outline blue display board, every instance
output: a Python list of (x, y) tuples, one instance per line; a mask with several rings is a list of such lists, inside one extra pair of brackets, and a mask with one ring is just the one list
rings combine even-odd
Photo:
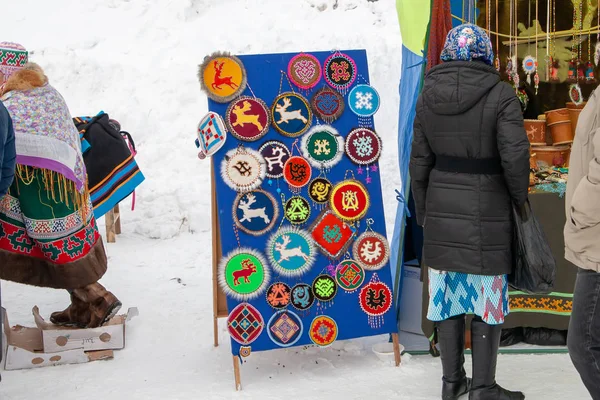
[[(299, 316), (304, 326), (300, 338), (292, 345), (297, 346), (313, 344), (308, 334), (312, 322), (318, 315), (326, 315), (334, 319), (338, 328), (337, 340), (343, 340), (397, 332), (397, 319), (393, 305), (376, 324), (369, 323), (369, 317), (361, 308), (359, 301), (360, 289), (350, 294), (339, 288), (333, 302), (317, 305), (318, 301), (306, 311), (299, 311), (289, 306), (289, 310)], [(213, 155), (220, 236), (223, 256), (239, 247), (236, 238), (232, 208), (238, 193), (225, 184), (219, 173), (225, 154), (242, 143), (247, 148), (257, 150), (268, 140), (282, 141), (291, 150), (295, 138), (285, 137), (271, 126), (266, 135), (254, 142), (241, 142), (229, 133), (223, 148)], [(256, 97), (263, 100), (269, 108), (280, 92), (292, 91), (285, 76), (281, 85), (281, 71), (287, 71), (288, 63), (297, 54), (238, 55), (245, 68), (248, 86), (242, 95)], [(356, 225), (357, 236), (365, 231), (367, 219), (373, 219), (372, 230), (386, 237), (386, 232), (381, 183), (379, 172), (370, 172), (372, 181), (368, 184), (366, 172), (358, 174), (358, 167), (344, 154), (342, 160), (325, 174), (334, 185), (352, 176), (349, 171), (368, 189), (371, 203), (367, 213)], [(275, 349), (285, 347), (275, 342), (266, 325), (278, 311), (267, 304), (265, 292), (257, 297), (247, 301), (261, 313), (265, 326), (259, 337), (250, 344), (252, 352)], [(312, 284), (316, 277), (327, 272), (327, 267), (332, 261), (319, 252), (314, 265), (302, 275), (294, 277), (280, 276), (267, 264), (271, 271), (270, 282), (285, 282), (291, 287), (299, 283)], [(261, 236), (252, 236), (240, 230), (238, 234), (241, 246), (259, 251), (268, 260), (266, 251), (268, 239), (277, 231), (281, 221), (277, 221), (274, 228)], [(359, 76), (348, 89), (347, 94), (357, 85), (370, 83), (366, 50), (340, 51), (354, 59)], [(260, 188), (272, 194), (278, 202), (280, 210), (279, 219), (283, 218), (282, 193), (288, 200), (293, 195), (284, 179), (272, 179), (266, 178)], [(348, 94), (344, 95), (346, 105), (345, 110), (340, 118), (331, 124), (345, 138), (351, 130), (359, 126), (359, 118), (348, 108)], [(375, 272), (381, 282), (393, 289), (390, 265), (389, 261), (378, 271), (367, 271), (362, 287), (368, 284)], [(328, 85), (322, 78), (317, 86), (307, 91), (293, 86), (293, 90), (310, 100), (312, 93)], [(209, 109), (225, 118), (228, 105), (209, 100)], [(308, 230), (312, 222), (319, 216), (320, 212), (309, 199), (312, 208), (310, 218), (301, 228)], [(323, 68), (324, 62), (333, 53), (327, 52), (312, 52)], [(230, 312), (240, 304), (239, 300), (227, 297), (227, 305)], [(237, 356), (240, 352), (240, 344), (232, 339), (232, 353)], [(308, 200), (308, 188), (303, 187), (300, 194)], [(315, 167), (313, 171), (313, 179), (320, 173)], [(284, 221), (281, 228), (290, 227), (289, 223)], [(318, 124), (314, 114), (312, 127)], [(374, 129), (372, 118), (367, 123)], [(295, 150), (293, 155), (301, 155)], [(343, 255), (338, 261), (346, 259)], [(281, 193), (276, 192), (280, 187)]]

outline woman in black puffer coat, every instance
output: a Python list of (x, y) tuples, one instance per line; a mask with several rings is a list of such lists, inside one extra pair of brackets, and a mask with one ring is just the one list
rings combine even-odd
[[(507, 275), (512, 269), (512, 237), (511, 202), (521, 207), (527, 199), (529, 176), (529, 143), (524, 129), (521, 108), (514, 88), (503, 82), (493, 65), (494, 56), (489, 38), (482, 29), (467, 23), (450, 31), (441, 58), (445, 62), (428, 72), (417, 106), (410, 166), (411, 181), (416, 207), (417, 220), (424, 228), (424, 265), (428, 267), (430, 300), (427, 319), (436, 321), (443, 368), (442, 399), (453, 400), (469, 392), (470, 400), (513, 400), (524, 399), (522, 392), (509, 392), (495, 383), (495, 371), (502, 324), (509, 311)], [(473, 380), (468, 379), (463, 367), (464, 359), (465, 314), (475, 314), (472, 324)]]

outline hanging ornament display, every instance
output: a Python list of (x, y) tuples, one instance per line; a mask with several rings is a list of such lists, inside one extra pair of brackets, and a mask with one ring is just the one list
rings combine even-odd
[(583, 96), (581, 90), (581, 89), (578, 83), (575, 83), (570, 85), (569, 92), (569, 96), (572, 102), (576, 105), (581, 105), (583, 102)]
[(383, 315), (390, 310), (392, 303), (392, 292), (386, 284), (380, 281), (376, 273), (374, 273), (369, 283), (360, 290), (359, 299), (360, 307), (368, 316), (368, 323), (373, 328), (377, 328), (381, 326), (383, 322)]
[(259, 152), (241, 145), (227, 152), (221, 164), (221, 176), (224, 182), (232, 189), (239, 192), (243, 192), (250, 191), (259, 187), (262, 183), (266, 175), (266, 164), (264, 159)]
[(279, 274), (285, 276), (300, 276), (309, 270), (314, 263), (316, 255), (314, 244), (309, 233), (295, 227), (284, 227), (275, 232), (270, 238), (267, 247), (267, 254), (272, 268)]
[(331, 191), (333, 186), (329, 180), (323, 177), (317, 177), (310, 182), (308, 187), (308, 191), (309, 197), (314, 203), (322, 206), (328, 204), (330, 196)]
[(330, 206), (337, 216), (345, 221), (352, 222), (356, 221), (364, 217), (367, 212), (370, 205), (370, 200), (368, 192), (362, 183), (354, 179), (348, 179), (336, 184), (333, 189), (330, 199)]
[(241, 357), (246, 358), (250, 356), (251, 354), (251, 346), (241, 346), (240, 349), (239, 353)]
[[(264, 328), (264, 320), (261, 314), (255, 307), (248, 303), (240, 303), (228, 314), (227, 325), (229, 334), (239, 344), (246, 346), (255, 341), (261, 334)], [(249, 355), (250, 354), (247, 350), (243, 351)]]
[(243, 64), (240, 59), (228, 53), (218, 52), (205, 57), (203, 62), (200, 66), (198, 75), (202, 89), (207, 95), (212, 100), (219, 103), (227, 103), (240, 95), (245, 90), (247, 82), (246, 72)]
[(332, 344), (337, 339), (338, 333), (338, 327), (335, 321), (329, 316), (322, 315), (314, 318), (311, 324), (309, 335), (312, 342), (316, 345), (320, 347), (326, 347)]
[(294, 308), (300, 311), (304, 311), (310, 308), (313, 304), (315, 300), (315, 297), (311, 286), (305, 283), (301, 283), (294, 286), (291, 291), (291, 303)]
[(300, 156), (292, 156), (284, 163), (284, 178), (293, 193), (300, 193), (301, 188), (309, 184), (312, 174), (312, 168), (307, 160)]
[(523, 69), (527, 76), (527, 83), (531, 85), (531, 76), (535, 74), (537, 70), (537, 59), (530, 55), (528, 55), (523, 59), (522, 66), (523, 64)]
[(338, 51), (333, 54), (326, 59), (323, 72), (326, 82), (332, 87), (345, 95), (350, 87), (356, 79), (357, 75), (357, 67), (354, 60), (349, 56)]
[(208, 112), (202, 119), (198, 125), (196, 145), (200, 149), (199, 158), (202, 159), (212, 156), (214, 154), (225, 144), (227, 135), (227, 130), (221, 117), (217, 114), (213, 112)]
[(257, 297), (264, 293), (267, 287), (270, 277), (270, 272), (265, 259), (260, 252), (247, 248), (237, 248), (221, 259), (219, 266), (218, 282), (226, 295), (240, 301), (246, 301)]
[(311, 208), (309, 203), (306, 199), (301, 196), (294, 196), (285, 202), (284, 207), (285, 213), (285, 217), (291, 224), (296, 225), (300, 225), (306, 223), (310, 217), (311, 212)]
[(310, 230), (313, 240), (318, 248), (324, 255), (333, 260), (339, 259), (347, 250), (352, 242), (356, 232), (355, 228), (347, 224), (332, 211), (328, 209), (322, 212), (313, 223)]
[[(499, 56), (500, 50), (499, 41), (499, 37), (498, 32), (500, 32), (499, 27), (499, 0), (496, 0), (495, 14), (496, 18), (495, 28), (496, 32), (495, 36), (496, 38), (496, 44), (495, 48), (496, 56), (494, 63), (496, 69), (499, 73), (501, 70), (501, 62)], [(488, 1), (488, 5), (487, 9), (490, 10), (491, 5), (491, 1), (492, 0)]]
[(276, 130), (283, 135), (289, 137), (298, 137), (307, 131), (310, 127), (312, 123), (312, 112), (309, 103), (304, 97), (299, 94), (291, 92), (285, 92), (276, 97), (271, 108), (273, 125)]
[(281, 178), (283, 174), (285, 162), (290, 158), (290, 151), (283, 142), (275, 140), (271, 140), (264, 143), (259, 149), (259, 151), (266, 163), (266, 177), (273, 179)]
[(311, 163), (312, 167), (329, 170), (334, 166), (341, 161), (344, 151), (344, 139), (335, 128), (329, 125), (319, 125), (314, 126), (302, 139), (301, 144), (302, 155)]
[(288, 64), (288, 76), (292, 83), (301, 89), (308, 90), (316, 86), (320, 80), (322, 74), (320, 62), (316, 57), (310, 54), (300, 53), (293, 57)]
[(348, 157), (356, 164), (363, 165), (367, 165), (375, 163), (379, 158), (381, 154), (381, 140), (374, 130), (365, 128), (358, 128), (351, 131), (348, 135), (345, 142), (345, 151)]
[(351, 161), (360, 166), (357, 171), (361, 175), (363, 171), (362, 166), (366, 166), (367, 177), (365, 182), (371, 183), (370, 173), (378, 171), (376, 165), (370, 166), (377, 162), (381, 154), (382, 144), (380, 137), (376, 134), (374, 130), (366, 128), (358, 128), (351, 131), (348, 135), (345, 142), (345, 153)]
[(324, 121), (325, 123), (330, 124), (337, 120), (343, 113), (345, 108), (345, 104), (344, 97), (338, 92), (328, 87), (323, 87), (314, 93), (310, 101), (311, 108), (318, 118)]
[(365, 271), (356, 261), (349, 259), (341, 262), (337, 268), (336, 273), (336, 281), (339, 287), (349, 293), (355, 292), (363, 283), (365, 279)]
[(266, 292), (266, 299), (268, 304), (272, 307), (276, 309), (282, 309), (287, 307), (290, 303), (291, 290), (289, 286), (285, 283), (281, 282), (275, 282), (269, 286)]
[(594, 65), (592, 61), (588, 61), (586, 64), (586, 68), (585, 75), (586, 83), (593, 83), (595, 82), (594, 69)]
[(275, 199), (270, 193), (260, 189), (256, 189), (250, 192), (238, 194), (233, 204), (233, 218), (237, 227), (246, 233), (255, 236), (259, 236), (271, 230), (274, 226), (279, 216), (279, 208)]
[(362, 126), (371, 126), (371, 118), (378, 110), (380, 106), (380, 97), (377, 91), (372, 86), (365, 84), (357, 84), (350, 92), (348, 98), (348, 105), (351, 111), (359, 117), (359, 124)]
[(355, 260), (366, 270), (379, 270), (388, 262), (390, 251), (387, 239), (382, 235), (373, 231), (370, 227), (369, 220), (367, 223), (368, 227), (367, 230), (356, 239), (353, 245), (353, 255)]
[(260, 99), (253, 97), (243, 96), (231, 102), (226, 113), (226, 122), (229, 130), (237, 139), (250, 142), (255, 141), (261, 138), (268, 132), (271, 121), (269, 111), (267, 105)]
[(301, 318), (293, 312), (288, 310), (282, 310), (275, 313), (270, 319), (267, 324), (267, 332), (270, 339), (276, 344), (281, 347), (288, 347), (292, 346), (301, 338), (303, 331), (303, 324)]
[(321, 302), (327, 303), (333, 300), (337, 293), (337, 284), (335, 280), (332, 276), (325, 274), (317, 276), (313, 282), (312, 288), (315, 298)]

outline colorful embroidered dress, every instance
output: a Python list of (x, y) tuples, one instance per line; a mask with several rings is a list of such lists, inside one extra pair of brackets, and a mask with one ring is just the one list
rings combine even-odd
[(429, 302), (427, 319), (435, 322), (442, 321), (461, 314), (475, 314), (488, 324), (495, 325), (504, 323), (505, 316), (509, 314), (509, 303), (507, 275), (487, 276), (454, 272), (440, 271), (430, 268), (428, 272), (429, 282)]
[[(27, 90), (11, 90), (2, 99), (13, 120), (17, 152), (17, 169), (14, 181), (7, 195), (0, 199), (0, 278), (30, 285), (63, 289), (75, 289), (97, 282), (106, 271), (107, 263), (105, 252), (94, 218), (86, 183), (86, 173), (81, 152), (79, 136), (73, 124), (65, 101), (55, 89), (46, 83), (43, 78), (44, 85)], [(44, 73), (24, 70), (15, 74), (24, 74), (23, 79), (31, 78), (32, 82), (40, 82), (39, 77)]]

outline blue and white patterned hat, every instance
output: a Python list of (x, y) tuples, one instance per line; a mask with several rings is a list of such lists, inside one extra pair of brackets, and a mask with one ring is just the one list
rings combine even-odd
[(463, 24), (449, 31), (441, 56), (441, 61), (469, 61), (478, 60), (483, 61), (489, 65), (493, 65), (494, 55), (491, 42), (485, 31), (481, 28), (473, 24)]

